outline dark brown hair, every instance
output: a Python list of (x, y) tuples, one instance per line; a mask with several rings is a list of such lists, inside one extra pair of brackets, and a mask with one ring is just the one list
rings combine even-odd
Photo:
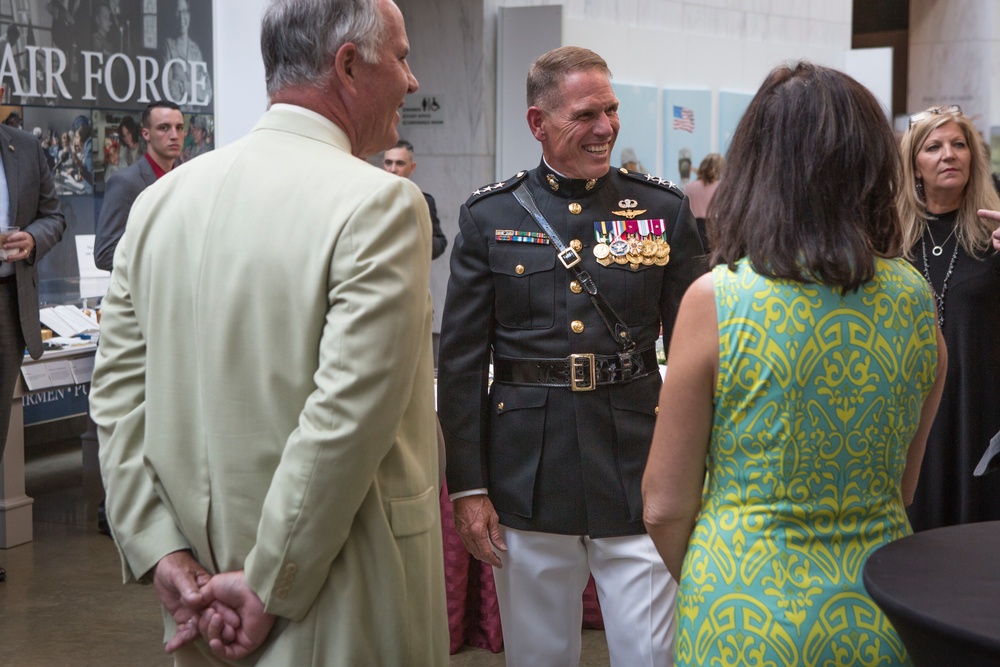
[(725, 263), (733, 269), (736, 261), (747, 256), (756, 272), (769, 277), (839, 286), (845, 291), (854, 291), (874, 276), (876, 257), (898, 257), (902, 249), (902, 230), (895, 202), (900, 176), (900, 154), (890, 126), (881, 106), (867, 89), (844, 73), (807, 62), (776, 67), (767, 77), (739, 123), (726, 159), (726, 178), (722, 180), (710, 207), (708, 225), (712, 266)]

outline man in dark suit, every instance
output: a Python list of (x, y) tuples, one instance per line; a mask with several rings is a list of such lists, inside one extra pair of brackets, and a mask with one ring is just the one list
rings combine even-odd
[[(655, 423), (660, 382), (655, 346), (660, 330), (666, 348), (683, 292), (708, 266), (686, 198), (673, 184), (654, 176), (609, 167), (619, 127), (618, 108), (606, 62), (596, 52), (567, 46), (541, 56), (529, 70), (527, 121), (543, 152), (539, 167), (477, 190), (460, 211), (443, 319), (439, 361), (438, 408), (447, 448), (447, 482), (459, 535), (474, 558), (493, 564), (508, 667), (579, 663), (583, 592), (591, 572), (596, 580), (612, 665), (671, 665), (675, 585), (646, 534), (642, 518), (641, 480)], [(517, 198), (533, 200), (555, 235), (540, 225)], [(591, 299), (594, 284), (611, 309), (600, 310)], [(582, 266), (587, 277), (570, 270)]]
[(123, 233), (133, 203), (141, 192), (174, 167), (183, 147), (184, 131), (184, 117), (178, 106), (173, 102), (162, 100), (148, 104), (142, 115), (142, 135), (148, 147), (143, 159), (113, 175), (108, 182), (96, 229), (94, 252), (95, 263), (98, 268), (111, 271), (113, 263), (114, 252)]
[[(413, 144), (405, 140), (399, 140), (393, 148), (385, 151), (383, 159), (383, 166), (385, 170), (405, 178), (410, 178), (416, 166)], [(434, 198), (424, 191), (423, 194), (428, 206), (432, 223), (433, 232), (432, 241), (432, 260), (442, 255), (447, 246), (447, 238), (442, 231), (438, 217)]]
[[(9, 234), (3, 244), (6, 257), (0, 261), (0, 438), (0, 461), (5, 448), (14, 390), (26, 347), (33, 358), (39, 358), (43, 351), (40, 331), (37, 262), (60, 240), (65, 229), (65, 222), (55, 191), (53, 179), (40, 143), (34, 136), (8, 126), (0, 126), (0, 149), (2, 172), (0, 192), (0, 227), (18, 227), (19, 231)], [(0, 582), (6, 578), (6, 571), (0, 567)], [(0, 85), (0, 98), (5, 90)]]

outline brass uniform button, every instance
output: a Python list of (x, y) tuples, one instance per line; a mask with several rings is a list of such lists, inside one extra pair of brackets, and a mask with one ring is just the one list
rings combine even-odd
[(629, 173), (627, 168), (623, 167), (620, 167), (619, 171), (623, 174), (627, 174)]
[(583, 332), (585, 328), (585, 326), (582, 321), (578, 320), (574, 320), (571, 324), (571, 328), (573, 332), (579, 334)]
[(570, 289), (574, 294), (578, 294), (582, 293), (583, 289), (581, 285), (578, 281), (575, 280), (570, 283)]
[(523, 274), (525, 270), (524, 266), (519, 264), (515, 268), (515, 272), (518, 276)]
[(498, 412), (499, 412), (503, 411), (504, 407), (504, 403), (503, 402), (499, 402), (497, 406), (497, 408)]
[(572, 249), (577, 252), (582, 251), (583, 246), (581, 241), (577, 239), (573, 239), (569, 244)]
[(582, 206), (578, 203), (574, 202), (569, 204), (568, 209), (572, 215), (579, 215), (582, 211)]
[(659, 410), (660, 411), (658, 406), (657, 405), (654, 409), (654, 414), (657, 415), (659, 414)]
[(516, 174), (515, 178), (520, 178), (524, 176), (526, 172), (524, 171), (520, 171)]

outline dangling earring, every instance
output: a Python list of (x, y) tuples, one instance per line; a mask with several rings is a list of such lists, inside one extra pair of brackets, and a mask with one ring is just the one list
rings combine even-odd
[(915, 185), (915, 186), (919, 199), (924, 200), (925, 198), (924, 186), (921, 179), (917, 179)]

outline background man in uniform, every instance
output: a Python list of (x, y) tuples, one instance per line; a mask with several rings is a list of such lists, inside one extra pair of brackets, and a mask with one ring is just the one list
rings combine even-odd
[[(385, 170), (402, 177), (409, 178), (417, 166), (414, 157), (414, 150), (412, 144), (405, 140), (399, 140), (395, 146), (384, 153), (383, 164)], [(438, 258), (445, 250), (447, 246), (447, 238), (442, 231), (438, 217), (434, 198), (424, 191), (423, 195), (428, 205), (433, 227), (432, 260)]]
[(448, 643), (438, 496), (429, 282), (431, 225), (418, 188), (363, 161), (394, 144), (402, 99), (419, 87), (406, 62), (409, 46), (400, 10), (389, 0), (273, 0), (264, 11), (261, 40), (270, 106), (248, 137), (179, 168), (140, 194), (115, 257), (91, 393), (91, 412), (99, 429), (101, 468), (107, 491), (108, 515), (128, 580), (153, 580), (167, 615), (168, 651), (177, 650), (178, 664), (218, 664), (210, 655), (234, 659), (250, 654), (259, 666), (364, 665), (415, 667), (448, 664)]
[[(39, 358), (43, 352), (39, 316), (37, 263), (61, 238), (65, 228), (65, 221), (56, 196), (53, 179), (40, 143), (34, 136), (9, 126), (0, 125), (0, 227), (18, 227), (19, 231), (8, 235), (2, 249), (11, 254), (0, 262), (0, 462), (5, 449), (14, 389), (20, 370), (26, 346), (33, 359)], [(6, 579), (6, 571), (0, 566), (0, 582)], [(0, 99), (5, 89), (0, 85)]]
[(150, 103), (142, 113), (141, 132), (148, 148), (143, 159), (113, 175), (108, 181), (104, 198), (97, 224), (94, 251), (95, 264), (98, 268), (110, 271), (113, 265), (114, 252), (124, 231), (130, 211), (135, 200), (141, 192), (161, 177), (172, 170), (181, 152), (184, 133), (184, 121), (183, 114), (175, 103), (165, 100)]
[[(443, 318), (439, 363), (439, 412), (447, 447), (447, 480), (458, 531), (473, 556), (494, 566), (508, 666), (574, 665), (579, 662), (583, 591), (592, 572), (596, 580), (613, 665), (672, 665), (673, 604), (676, 587), (645, 532), (642, 519), (641, 479), (654, 426), (660, 381), (654, 346), (662, 324), (665, 348), (686, 286), (707, 269), (695, 224), (682, 193), (661, 178), (610, 168), (609, 161), (620, 124), (606, 61), (590, 50), (565, 46), (539, 57), (528, 74), (528, 126), (543, 149), (539, 167), (476, 191), (461, 209)], [(513, 195), (523, 187), (623, 322), (613, 334), (588, 295), (586, 278), (571, 273), (557, 257), (557, 245)], [(487, 390), (487, 370), (493, 360), (493, 387)]]

